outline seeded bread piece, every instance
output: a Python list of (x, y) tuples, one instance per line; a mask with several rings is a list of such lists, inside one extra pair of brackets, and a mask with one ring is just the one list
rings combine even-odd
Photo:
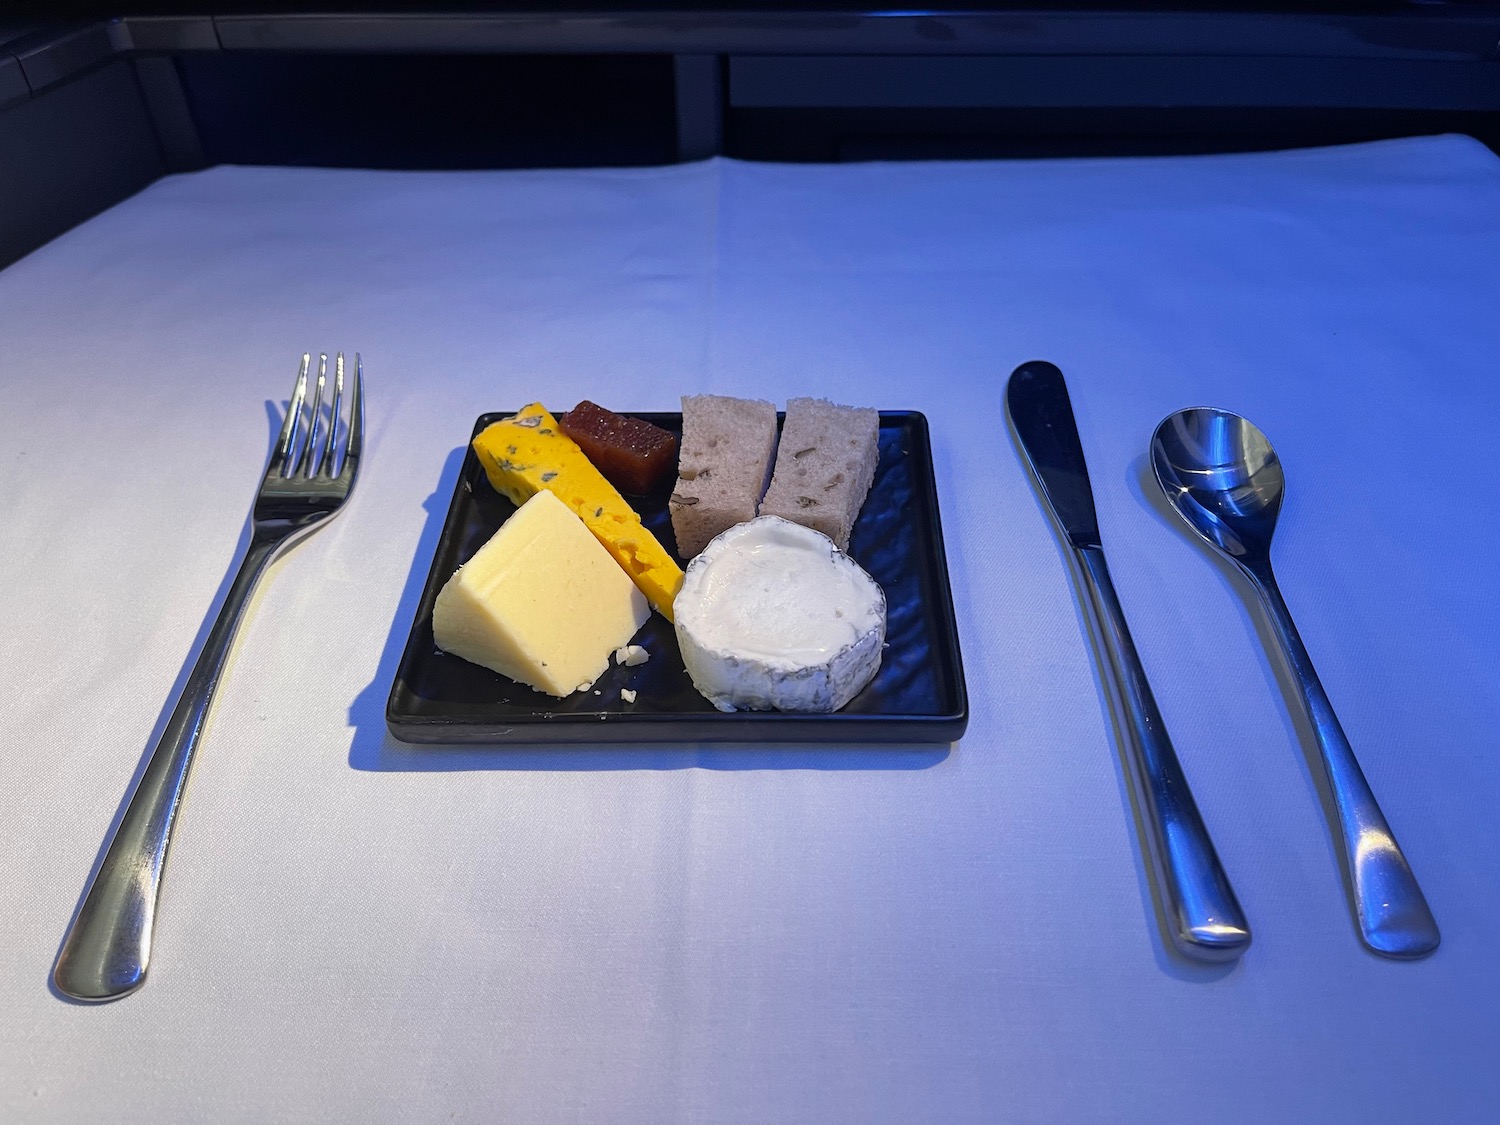
[(759, 515), (776, 515), (822, 532), (846, 551), (850, 534), (871, 486), (878, 460), (878, 413), (875, 409), (840, 406), (823, 399), (793, 398), (788, 403), (773, 479), (759, 510)]
[(765, 487), (776, 445), (777, 421), (775, 406), (770, 402), (711, 395), (683, 396), (682, 401), (683, 426), (677, 481), (669, 506), (680, 559), (696, 556), (715, 536), (732, 526), (753, 519)]

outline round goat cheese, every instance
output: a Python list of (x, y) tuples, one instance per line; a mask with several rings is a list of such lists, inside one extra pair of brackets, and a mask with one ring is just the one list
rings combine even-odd
[(879, 585), (824, 534), (775, 516), (764, 516), (721, 532), (690, 564), (674, 606), (675, 627), (683, 660), (696, 688), (721, 711), (762, 710), (829, 712), (843, 708), (873, 677), (880, 663), (886, 628), (886, 599)]

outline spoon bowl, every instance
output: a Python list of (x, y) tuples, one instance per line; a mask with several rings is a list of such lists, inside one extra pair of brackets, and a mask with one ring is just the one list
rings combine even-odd
[(1284, 493), (1284, 469), (1265, 434), (1249, 421), (1224, 409), (1194, 408), (1171, 415), (1156, 427), (1149, 452), (1156, 479), (1174, 508), (1202, 539), (1235, 563), (1254, 584), (1300, 691), (1301, 701), (1315, 733), (1333, 799), (1361, 938), (1373, 952), (1396, 959), (1422, 957), (1436, 949), (1441, 939), (1434, 918), (1360, 768), (1278, 588), (1271, 565), (1270, 549)]
[(1267, 558), (1284, 494), (1284, 474), (1278, 456), (1265, 435), (1251, 422), (1231, 412), (1210, 408), (1194, 408), (1173, 414), (1159, 425), (1151, 443), (1151, 461), (1158, 481), (1177, 512), (1204, 538), (1237, 561)]

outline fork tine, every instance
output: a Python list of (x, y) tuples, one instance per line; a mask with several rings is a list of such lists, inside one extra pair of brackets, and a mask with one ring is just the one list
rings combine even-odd
[(289, 454), (295, 442), (297, 428), (305, 395), (306, 383), (311, 358), (310, 353), (304, 353), (293, 394), (288, 406), (286, 417), (275, 448), (268, 471), (279, 471), (284, 472)]
[(343, 464), (339, 474), (339, 479), (348, 478), (352, 487), (354, 477), (357, 472), (363, 441), (364, 415), (363, 405), (364, 401), (362, 359), (357, 351), (355, 357), (355, 379), (351, 399), (350, 420), (348, 442)]
[(314, 389), (305, 444), (298, 458), (295, 472), (302, 471), (308, 479), (313, 476), (319, 462), (319, 452), (317, 446), (317, 437), (323, 392), (326, 382), (328, 356), (322, 352), (320, 359), (317, 378)]
[(340, 416), (340, 409), (343, 391), (345, 362), (343, 353), (339, 352), (336, 357), (334, 386), (330, 409), (330, 420), (322, 460), (322, 473), (331, 477), (336, 453), (336, 442)]

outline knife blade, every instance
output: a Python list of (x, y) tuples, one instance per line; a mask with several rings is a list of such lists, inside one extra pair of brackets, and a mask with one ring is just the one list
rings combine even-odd
[(1052, 363), (1032, 360), (1012, 372), (1006, 395), (1009, 417), (1021, 449), (1053, 517), (1071, 549), (1090, 624), (1098, 642), (1095, 654), (1124, 745), (1126, 766), (1144, 827), (1144, 849), (1171, 944), (1184, 957), (1207, 962), (1231, 961), (1241, 955), (1251, 942), (1250, 929), (1205, 827), (1163, 723), (1129, 630), (1106, 564), (1082, 446), (1062, 372)]

